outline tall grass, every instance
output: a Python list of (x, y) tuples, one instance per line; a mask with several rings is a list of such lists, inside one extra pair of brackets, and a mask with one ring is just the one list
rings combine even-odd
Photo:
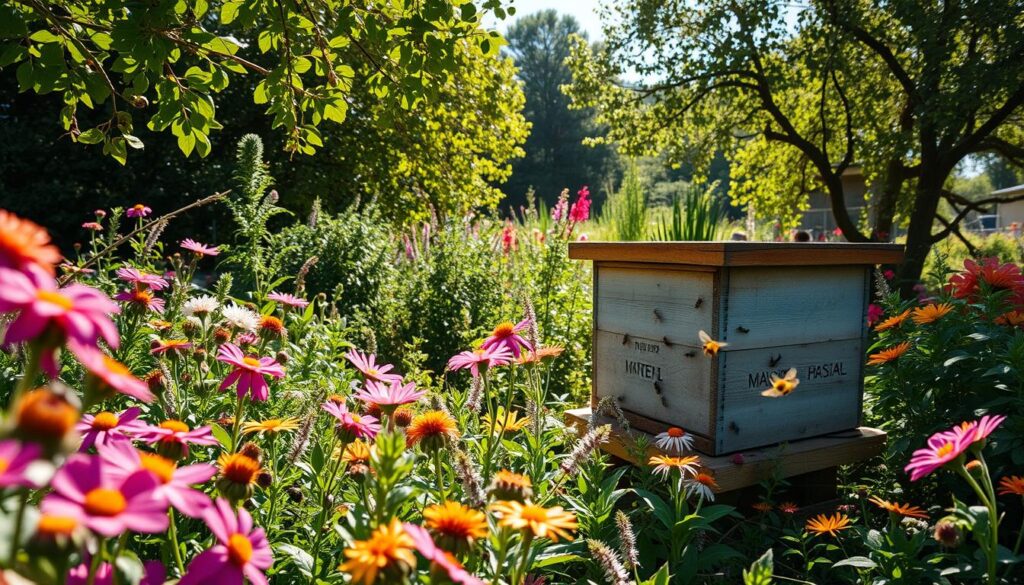
[(611, 234), (616, 241), (636, 241), (643, 240), (646, 235), (648, 219), (648, 213), (644, 181), (641, 177), (635, 162), (631, 162), (626, 172), (620, 190), (610, 197), (602, 210), (600, 223), (611, 226)]
[(706, 190), (690, 185), (681, 196), (677, 193), (673, 195), (669, 213), (663, 214), (651, 232), (652, 239), (659, 241), (710, 241), (719, 239), (724, 231), (727, 221), (724, 208), (714, 194), (715, 184), (711, 184)]

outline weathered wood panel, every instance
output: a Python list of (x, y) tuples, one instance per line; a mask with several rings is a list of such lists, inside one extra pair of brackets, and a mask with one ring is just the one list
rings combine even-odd
[(711, 436), (714, 423), (711, 387), (710, 361), (701, 354), (698, 347), (675, 344), (667, 345), (662, 341), (631, 335), (627, 337), (620, 333), (597, 330), (595, 337), (594, 353), (595, 385), (598, 400), (606, 396), (613, 396), (622, 408), (647, 418), (683, 428), (691, 432)]
[[(715, 455), (773, 443), (814, 436), (857, 427), (860, 417), (862, 363), (860, 337), (850, 340), (724, 352), (719, 353), (719, 408), (715, 438)], [(796, 368), (800, 384), (790, 395), (777, 398), (762, 397), (761, 392), (769, 387), (771, 372), (783, 375), (790, 368)]]
[(873, 243), (800, 243), (723, 241), (713, 242), (610, 242), (589, 241), (569, 243), (569, 258), (606, 261), (644, 262), (689, 265), (728, 266), (803, 266), (868, 265), (897, 263), (903, 260), (903, 246), (895, 244)]
[(674, 343), (698, 344), (698, 330), (711, 331), (714, 287), (714, 273), (693, 271), (637, 269), (600, 266), (597, 277), (597, 301), (595, 309), (596, 329)]
[(724, 277), (728, 282), (722, 304), (720, 339), (729, 343), (728, 352), (754, 348), (862, 338), (866, 315), (865, 284), (868, 273), (863, 266), (839, 266), (834, 267), (791, 267), (781, 268), (757, 267), (728, 269)]

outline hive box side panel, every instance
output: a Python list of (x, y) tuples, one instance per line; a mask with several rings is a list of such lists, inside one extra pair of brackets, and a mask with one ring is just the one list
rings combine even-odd
[(629, 268), (599, 265), (596, 288), (595, 327), (600, 330), (676, 344), (682, 343), (692, 345), (698, 342), (697, 332), (701, 330), (711, 331), (712, 322), (714, 273), (706, 271), (690, 271), (659, 268)]
[(866, 269), (862, 266), (838, 266), (834, 267), (788, 267), (782, 268), (754, 267), (728, 268), (727, 302), (728, 310), (724, 311), (721, 333), (722, 340), (728, 342), (732, 351), (757, 348), (838, 340), (860, 339), (863, 333), (864, 315), (860, 309), (864, 304), (864, 281)]
[[(719, 392), (721, 407), (716, 433), (715, 455), (854, 428), (859, 424), (861, 399), (861, 381), (863, 358), (859, 335), (856, 339), (719, 353)], [(760, 393), (769, 387), (771, 373), (782, 375), (790, 368), (796, 368), (800, 384), (790, 395), (776, 398), (763, 397)]]
[(667, 426), (679, 426), (691, 432), (710, 437), (714, 422), (707, 407), (711, 400), (709, 366), (711, 362), (703, 357), (697, 347), (675, 344), (667, 345), (661, 341), (600, 330), (596, 332), (594, 344), (595, 389), (597, 400), (609, 395), (625, 410), (655, 421), (663, 422)]

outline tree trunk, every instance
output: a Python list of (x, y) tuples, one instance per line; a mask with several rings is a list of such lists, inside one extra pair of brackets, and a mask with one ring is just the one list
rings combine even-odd
[(871, 239), (879, 241), (888, 241), (893, 234), (893, 222), (900, 192), (905, 181), (902, 160), (892, 159), (887, 164), (884, 178), (880, 183), (875, 214), (874, 227), (871, 234)]
[(915, 203), (907, 234), (904, 260), (898, 276), (901, 295), (905, 298), (912, 298), (917, 295), (914, 288), (920, 281), (924, 266), (933, 242), (932, 230), (941, 196), (942, 188), (948, 173), (922, 161), (921, 171), (915, 191)]

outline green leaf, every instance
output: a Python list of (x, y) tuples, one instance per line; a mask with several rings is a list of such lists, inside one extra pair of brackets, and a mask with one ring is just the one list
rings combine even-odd
[(79, 143), (88, 144), (98, 144), (104, 141), (105, 136), (102, 131), (96, 128), (91, 128), (78, 135), (77, 140)]
[(22, 38), (28, 34), (28, 28), (20, 12), (14, 9), (13, 6), (4, 4), (0, 6), (0, 38), (7, 39)]
[(275, 548), (288, 556), (299, 570), (305, 577), (309, 577), (312, 573), (313, 567), (313, 558), (311, 554), (300, 548), (294, 545), (285, 543), (276, 545)]
[(222, 7), (220, 16), (222, 24), (226, 25), (232, 23), (237, 17), (242, 2), (230, 1), (225, 3)]
[(862, 556), (854, 556), (835, 562), (832, 566), (833, 568), (837, 567), (850, 566), (859, 569), (872, 569), (877, 567), (877, 564), (869, 558)]
[(133, 135), (127, 134), (123, 134), (123, 137), (127, 143), (129, 147), (135, 149), (140, 150), (144, 148), (144, 143), (140, 139)]
[(232, 451), (233, 447), (233, 443), (231, 435), (227, 430), (217, 423), (211, 423), (210, 425), (212, 434), (220, 443), (226, 451)]
[(744, 570), (743, 575), (743, 581), (744, 585), (772, 585), (773, 569), (773, 550), (769, 548), (765, 553), (750, 566), (749, 570)]

